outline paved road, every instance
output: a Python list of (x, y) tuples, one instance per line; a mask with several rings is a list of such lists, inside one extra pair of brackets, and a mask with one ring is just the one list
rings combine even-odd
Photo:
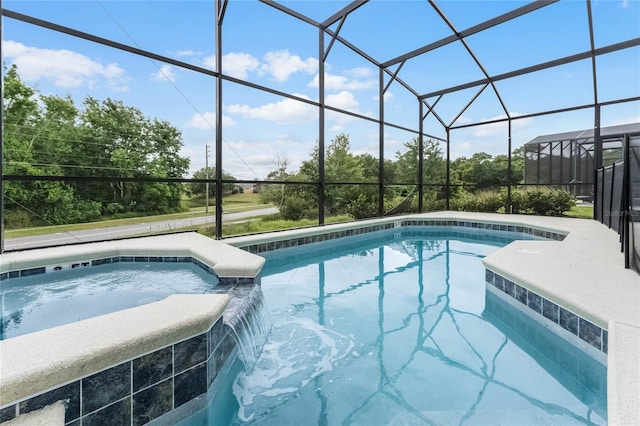
[[(10, 250), (68, 244), (80, 242), (86, 242), (117, 238), (148, 233), (152, 234), (192, 226), (197, 226), (215, 223), (215, 215), (184, 219), (177, 219), (137, 224), (87, 230), (64, 233), (47, 234), (25, 237), (5, 239), (5, 250)], [(272, 207), (262, 209), (223, 214), (223, 221), (239, 221), (253, 217), (278, 213), (278, 208)]]

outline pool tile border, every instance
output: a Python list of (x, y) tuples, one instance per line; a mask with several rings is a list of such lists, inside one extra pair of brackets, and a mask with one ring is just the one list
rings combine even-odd
[(225, 361), (236, 347), (230, 330), (221, 316), (208, 331), (175, 343), (42, 393), (14, 403), (0, 409), (0, 422), (8, 421), (20, 415), (34, 411), (61, 400), (66, 403), (65, 424), (112, 424), (143, 425), (205, 393), (220, 371)]
[(545, 320), (551, 321), (600, 351), (606, 355), (608, 352), (608, 331), (583, 318), (560, 305), (547, 299), (531, 290), (530, 290), (487, 268), (485, 271), (485, 278), (486, 282), (509, 296), (532, 311), (538, 314)]
[[(502, 224), (498, 223), (462, 220), (406, 219), (363, 227), (334, 231), (299, 237), (286, 238), (281, 240), (261, 243), (241, 245), (239, 247), (253, 254), (257, 254), (278, 249), (294, 247), (313, 243), (366, 234), (374, 232), (393, 229), (403, 233), (409, 227), (455, 227), (468, 229), (510, 232), (520, 233), (552, 240), (561, 241), (565, 238), (566, 234), (537, 228), (532, 226)], [(472, 238), (478, 235), (476, 234), (456, 231), (459, 237)], [(447, 235), (451, 235), (450, 231)]]
[(199, 267), (209, 274), (216, 275), (214, 271), (210, 266), (195, 258), (190, 256), (115, 256), (110, 257), (84, 260), (26, 269), (10, 271), (0, 273), (0, 281), (21, 277), (24, 277), (67, 270), (116, 263), (192, 263)]

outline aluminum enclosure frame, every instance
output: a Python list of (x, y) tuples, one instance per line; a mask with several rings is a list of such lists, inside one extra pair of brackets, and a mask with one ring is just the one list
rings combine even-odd
[[(215, 26), (216, 71), (212, 70), (64, 26), (3, 8), (0, 0), (2, 19), (12, 19), (136, 55), (195, 72), (216, 79), (215, 163), (216, 175), (213, 180), (219, 195), (225, 182), (222, 175), (224, 160), (222, 151), (223, 143), (222, 107), (224, 96), (222, 85), (225, 81), (318, 107), (319, 180), (315, 182), (268, 182), (284, 184), (315, 184), (318, 190), (318, 225), (325, 225), (324, 190), (326, 183), (324, 169), (326, 137), (325, 132), (325, 113), (329, 110), (377, 124), (379, 129), (378, 214), (383, 216), (385, 125), (416, 135), (419, 141), (418, 174), (419, 210), (423, 211), (423, 191), (428, 185), (423, 180), (424, 154), (423, 150), (424, 138), (429, 138), (446, 144), (446, 174), (444, 186), (447, 194), (445, 207), (449, 208), (450, 195), (451, 131), (494, 123), (507, 123), (508, 174), (509, 178), (508, 193), (509, 200), (513, 183), (511, 158), (512, 144), (512, 125), (515, 120), (586, 109), (594, 112), (593, 125), (595, 136), (595, 168), (602, 166), (602, 142), (599, 132), (602, 106), (640, 101), (640, 96), (600, 102), (597, 89), (596, 60), (599, 56), (640, 46), (640, 37), (596, 48), (595, 43), (591, 0), (585, 0), (589, 33), (589, 50), (500, 74), (492, 75), (487, 71), (479, 57), (465, 41), (467, 37), (552, 6), (560, 0), (536, 0), (465, 29), (458, 30), (434, 0), (426, 0), (429, 6), (451, 31), (450, 35), (392, 58), (376, 58), (340, 35), (341, 30), (347, 23), (350, 14), (359, 9), (367, 7), (368, 0), (352, 1), (321, 22), (315, 20), (274, 0), (258, 0), (263, 4), (317, 29), (319, 74), (318, 102), (224, 74), (223, 52), (224, 42), (222, 33), (226, 10), (233, 5), (227, 0), (212, 0), (215, 5), (215, 15), (212, 20)], [(553, 110), (538, 111), (525, 115), (513, 116), (494, 82), (568, 64), (585, 59), (591, 59), (593, 91), (591, 103)], [(342, 44), (378, 69), (379, 114), (377, 119), (325, 104), (325, 63), (336, 41)], [(400, 78), (399, 73), (404, 64), (419, 56), (456, 42), (461, 43), (469, 56), (483, 73), (484, 78), (422, 94)], [(394, 81), (416, 98), (416, 127), (409, 128), (385, 120), (384, 95)], [(506, 118), (473, 123), (455, 124), (458, 120), (489, 86), (497, 98)], [(448, 124), (438, 115), (437, 104), (444, 95), (463, 91), (475, 87), (480, 88)], [(4, 180), (69, 180), (69, 177), (7, 175), (0, 168), (0, 191)], [(431, 114), (442, 127), (447, 138), (437, 137), (425, 132), (424, 121)], [(222, 223), (221, 197), (216, 197), (216, 223)], [(4, 251), (4, 229), (0, 228), (0, 252)], [(0, 201), (0, 222), (4, 222), (3, 201)], [(216, 238), (222, 238), (222, 227), (216, 227)], [(168, 181), (150, 177), (148, 181)], [(350, 184), (347, 182), (332, 182), (329, 184)], [(372, 185), (354, 181), (354, 185)], [(432, 103), (428, 103), (430, 98), (438, 98)], [(325, 37), (330, 37), (329, 43), (325, 43)]]

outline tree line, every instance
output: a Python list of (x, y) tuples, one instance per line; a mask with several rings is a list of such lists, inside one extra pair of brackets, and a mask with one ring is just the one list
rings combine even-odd
[[(332, 139), (326, 150), (324, 161), (324, 202), (325, 214), (329, 216), (347, 214), (357, 219), (378, 216), (378, 188), (379, 160), (370, 154), (353, 154), (348, 135), (343, 133)], [(296, 184), (277, 184), (265, 185), (261, 191), (262, 200), (278, 206), (283, 218), (293, 220), (317, 218), (319, 198), (318, 186), (312, 183), (319, 181), (319, 148), (317, 143), (308, 159), (302, 162), (298, 171), (288, 171), (289, 162), (284, 153), (277, 154), (275, 162), (276, 168), (268, 175), (267, 180), (283, 182), (299, 182)], [(450, 197), (462, 197), (480, 190), (499, 187), (522, 182), (524, 173), (524, 151), (521, 146), (512, 153), (510, 180), (507, 155), (492, 155), (482, 152), (474, 154), (470, 157), (460, 157), (450, 162)], [(403, 150), (397, 151), (394, 159), (385, 159), (383, 164), (384, 200), (384, 212), (391, 211), (408, 196), (418, 183), (419, 169), (419, 142), (418, 137), (404, 143)], [(425, 210), (444, 209), (446, 196), (446, 159), (439, 144), (430, 138), (423, 142), (423, 177)], [(415, 200), (408, 211), (415, 210), (417, 204)]]
[[(5, 224), (8, 228), (86, 222), (107, 218), (169, 213), (182, 210), (181, 201), (184, 196), (205, 196), (206, 184), (199, 182), (189, 183), (148, 181), (144, 179), (186, 178), (191, 160), (179, 154), (184, 144), (181, 132), (167, 121), (146, 117), (140, 110), (109, 98), (101, 101), (88, 95), (78, 107), (71, 96), (45, 95), (22, 81), (15, 65), (5, 70), (3, 116), (3, 175), (20, 177), (4, 181)], [(353, 154), (348, 134), (338, 134), (327, 146), (324, 161), (324, 202), (326, 216), (348, 214), (355, 218), (375, 217), (378, 213), (378, 186), (379, 160), (370, 154)], [(261, 193), (262, 201), (276, 205), (287, 219), (316, 218), (319, 200), (317, 183), (320, 177), (319, 148), (317, 144), (297, 171), (289, 171), (287, 155), (278, 155), (275, 168), (266, 180), (308, 182), (295, 185), (264, 185)], [(478, 153), (470, 157), (459, 157), (450, 163), (450, 181), (453, 186), (452, 195), (466, 194), (482, 188), (508, 185), (507, 156)], [(400, 203), (418, 182), (418, 138), (403, 143), (403, 149), (392, 158), (384, 160), (385, 211), (389, 211)], [(430, 210), (444, 208), (446, 161), (439, 143), (429, 139), (423, 145), (423, 181), (426, 185), (424, 200)], [(512, 156), (513, 184), (522, 182), (524, 160), (521, 147)], [(234, 176), (223, 171), (223, 193), (235, 191)], [(194, 179), (215, 179), (215, 167), (194, 172)], [(215, 184), (209, 184), (209, 196), (215, 196)]]
[(59, 224), (92, 221), (101, 217), (145, 213), (165, 213), (179, 210), (181, 197), (185, 189), (183, 184), (172, 182), (139, 182), (126, 180), (130, 178), (183, 178), (188, 172), (190, 160), (179, 153), (183, 145), (181, 132), (167, 121), (145, 117), (140, 110), (125, 105), (120, 101), (109, 99), (101, 101), (87, 96), (79, 107), (70, 96), (45, 95), (23, 83), (15, 65), (5, 70), (3, 116), (4, 122), (3, 175), (46, 176), (74, 178), (67, 180), (8, 180), (4, 182), (5, 224), (9, 226), (26, 226), (38, 224)]

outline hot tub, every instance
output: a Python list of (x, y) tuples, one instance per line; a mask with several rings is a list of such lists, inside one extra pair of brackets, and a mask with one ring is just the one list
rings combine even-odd
[[(0, 278), (3, 285), (19, 277), (40, 279), (67, 271), (126, 265), (130, 261), (138, 266), (151, 263), (186, 263), (213, 279), (208, 282), (212, 291), (205, 294), (175, 294), (157, 301), (144, 297), (134, 301), (135, 306), (96, 316), (0, 340), (0, 421), (8, 420), (61, 400), (67, 403), (65, 423), (81, 418), (90, 423), (120, 416), (130, 417), (133, 424), (143, 424), (195, 399), (205, 392), (214, 379), (220, 367), (232, 351), (234, 344), (223, 323), (223, 314), (236, 288), (258, 284), (264, 258), (194, 233), (175, 234), (10, 253), (0, 255)], [(48, 322), (45, 316), (40, 322)]]

